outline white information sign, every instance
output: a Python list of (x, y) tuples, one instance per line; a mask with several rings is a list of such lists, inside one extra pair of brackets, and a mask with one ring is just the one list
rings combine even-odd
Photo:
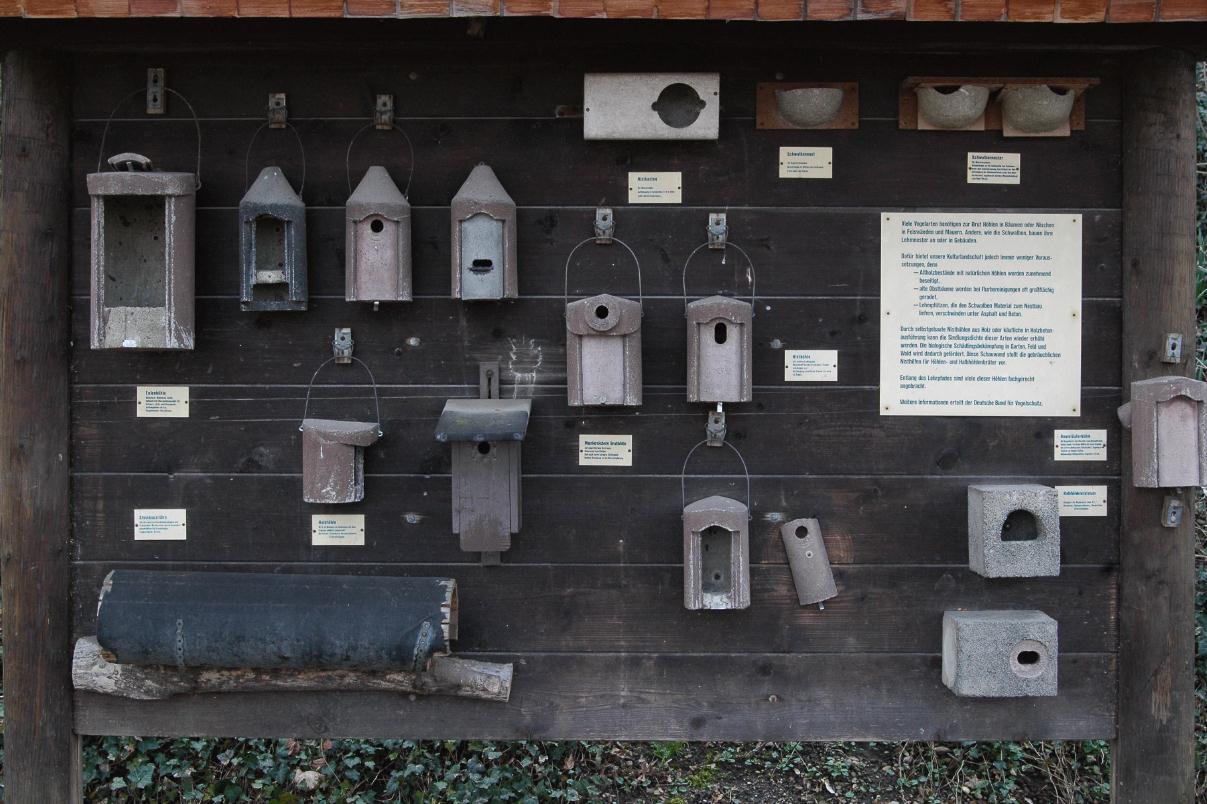
[(779, 152), (779, 178), (832, 179), (833, 153), (831, 147), (780, 147)]
[(1017, 185), (1021, 183), (1021, 153), (967, 152), (967, 184), (998, 184)]
[(807, 381), (836, 382), (838, 378), (838, 350), (784, 350), (784, 381)]
[(1064, 517), (1105, 517), (1107, 513), (1107, 486), (1103, 485), (1093, 486), (1057, 486), (1058, 498), (1058, 515)]
[(363, 546), (365, 542), (365, 523), (363, 514), (317, 514), (312, 516), (312, 546)]
[(1077, 215), (952, 212), (938, 213), (882, 213), (881, 253), (880, 408), (882, 415), (1041, 416), (1079, 416), (1081, 351), (1081, 217)]
[(633, 458), (633, 435), (595, 435), (579, 434), (579, 452), (578, 465), (583, 466), (632, 466)]
[(187, 513), (186, 509), (134, 509), (134, 537), (135, 541), (154, 540), (187, 540)]
[(189, 406), (190, 390), (188, 386), (136, 386), (136, 417), (171, 418), (187, 418), (189, 414)]
[(1054, 433), (1054, 461), (1107, 461), (1107, 431), (1102, 429), (1064, 430), (1056, 429)]
[(628, 200), (630, 204), (648, 203), (653, 204), (678, 204), (682, 202), (682, 172), (653, 172), (649, 173), (629, 172), (628, 177)]

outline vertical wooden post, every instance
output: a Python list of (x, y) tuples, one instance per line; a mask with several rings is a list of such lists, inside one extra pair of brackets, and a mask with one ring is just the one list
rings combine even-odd
[(78, 744), (73, 731), (70, 671), (69, 344), (70, 104), (64, 60), (12, 51), (4, 57), (0, 127), (0, 471), (0, 579), (3, 589), (5, 736), (5, 797), (7, 802), (69, 802), (80, 800)]
[[(1115, 802), (1192, 802), (1194, 789), (1193, 732), (1194, 709), (1193, 666), (1194, 649), (1193, 516), (1188, 514), (1179, 529), (1161, 527), (1160, 513), (1166, 490), (1132, 487), (1130, 444), (1124, 436), (1119, 587), (1118, 730), (1113, 753), (1113, 793)], [(1195, 199), (1195, 110), (1193, 62), (1186, 54), (1157, 50), (1136, 58), (1126, 69), (1123, 121), (1123, 392), (1126, 400), (1133, 380), (1189, 372), (1194, 341)], [(1166, 333), (1183, 333), (1187, 357), (1178, 365), (1161, 363), (1161, 347)], [(1193, 490), (1182, 492), (1189, 512)]]

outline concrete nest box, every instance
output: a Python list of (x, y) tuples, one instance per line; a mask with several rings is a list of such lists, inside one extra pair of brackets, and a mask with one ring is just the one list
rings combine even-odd
[(811, 128), (821, 126), (834, 120), (842, 108), (844, 97), (844, 90), (837, 87), (801, 87), (793, 89), (776, 90), (774, 94), (777, 113), (786, 121), (802, 128)]
[(934, 128), (956, 130), (965, 129), (974, 124), (984, 113), (990, 94), (988, 87), (976, 85), (964, 85), (956, 87), (943, 87), (932, 85), (923, 85), (916, 88), (919, 115)]
[(998, 97), (1005, 123), (1016, 130), (1029, 134), (1038, 134), (1059, 130), (1068, 122), (1076, 97), (1075, 90), (1039, 84), (1031, 85), (1009, 85), (1003, 88)]
[(960, 697), (1012, 697), (1055, 696), (1057, 692), (1058, 629), (1056, 621), (1041, 611), (948, 611), (944, 613), (942, 629), (942, 682)]
[(1060, 575), (1060, 525), (1057, 490), (1041, 485), (1018, 484), (1014, 485), (972, 485), (967, 488), (969, 565), (973, 571), (985, 577), (1035, 577)]

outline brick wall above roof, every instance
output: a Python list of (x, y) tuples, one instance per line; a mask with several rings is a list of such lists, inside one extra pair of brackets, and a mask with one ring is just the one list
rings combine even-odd
[(1207, 21), (1207, 0), (745, 0), (743, 0), (0, 0), (0, 16), (38, 18), (187, 16), (192, 17), (366, 17), (546, 16), (572, 18), (639, 18), (755, 20), (855, 20), (904, 19), (922, 21), (1114, 22)]

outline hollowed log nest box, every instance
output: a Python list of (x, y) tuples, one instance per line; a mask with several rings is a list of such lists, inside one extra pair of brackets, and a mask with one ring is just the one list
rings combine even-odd
[(91, 348), (96, 349), (194, 349), (194, 271), (196, 174), (152, 171), (150, 159), (126, 152), (108, 160), (116, 169), (87, 175), (87, 186), (91, 201)]
[(567, 346), (567, 393), (569, 406), (639, 406), (642, 401), (641, 328), (642, 320), (642, 305), (637, 301), (604, 294), (566, 304)]
[(305, 502), (335, 504), (358, 502), (364, 498), (364, 448), (376, 442), (381, 434), (379, 422), (370, 423), (306, 418), (301, 423), (303, 446), (303, 497)]
[(1138, 488), (1181, 488), (1207, 485), (1207, 383), (1180, 376), (1169, 376), (1132, 382), (1130, 401), (1118, 410), (1123, 426), (1131, 428), (1133, 484)]
[(104, 579), (97, 612), (97, 639), (107, 661), (184, 668), (281, 668), (418, 671), (425, 668), (434, 654), (446, 654), (457, 635), (457, 588), (454, 579), (438, 578), (251, 573), (114, 570)]
[(346, 203), (346, 301), (412, 301), (411, 206), (383, 166), (371, 166)]
[(240, 202), (241, 308), (246, 311), (305, 311), (308, 304), (305, 206), (278, 166), (269, 166), (262, 170)]
[(452, 269), (452, 296), (466, 300), (494, 300), (518, 297), (516, 221), (516, 205), (489, 166), (480, 163), (472, 171), (451, 202)]
[(436, 428), (436, 440), (452, 445), (452, 529), (459, 536), (461, 549), (468, 552), (500, 552), (510, 548), (512, 534), (519, 533), (521, 525), (521, 444), (526, 434), (531, 408), (531, 400), (467, 399), (450, 399), (446, 403)]
[(749, 509), (747, 505), (723, 496), (712, 496), (685, 506), (683, 512), (684, 566), (684, 606), (688, 609), (744, 609), (750, 605), (749, 549)]
[(750, 303), (733, 298), (714, 296), (690, 302), (687, 306), (687, 397), (689, 402), (744, 402), (752, 399), (752, 331), (753, 307)]

